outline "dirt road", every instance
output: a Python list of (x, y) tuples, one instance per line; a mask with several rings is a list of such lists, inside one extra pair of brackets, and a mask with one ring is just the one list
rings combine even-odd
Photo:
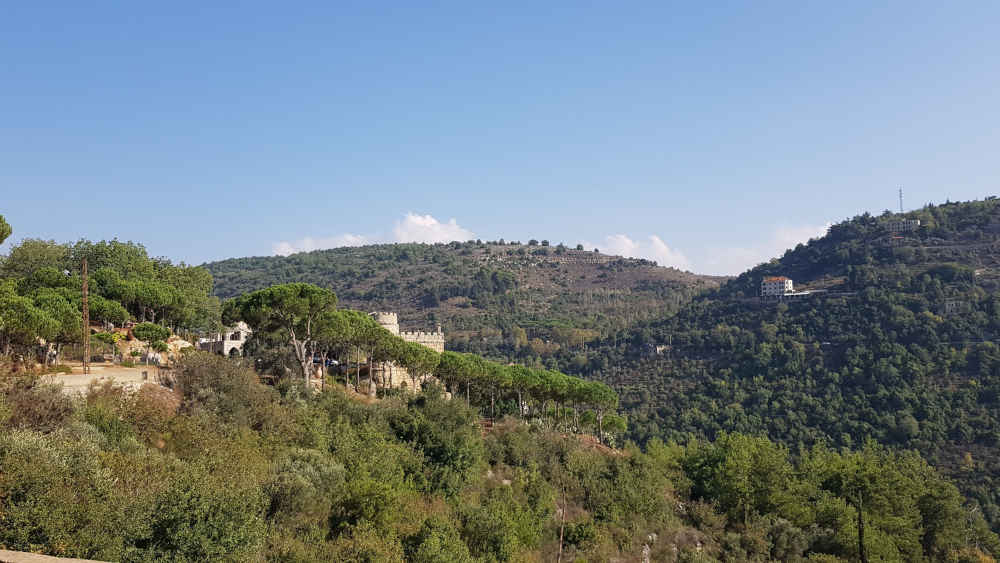
[(111, 380), (127, 388), (138, 389), (145, 382), (155, 383), (158, 367), (154, 366), (138, 366), (134, 368), (130, 368), (112, 365), (92, 365), (89, 374), (84, 374), (79, 364), (71, 365), (73, 373), (68, 375), (46, 375), (44, 380), (63, 384), (65, 391), (69, 393), (84, 393), (91, 381)]

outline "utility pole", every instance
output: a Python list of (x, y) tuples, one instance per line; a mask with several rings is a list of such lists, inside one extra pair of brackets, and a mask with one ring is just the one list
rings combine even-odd
[(858, 544), (860, 563), (869, 563), (866, 550), (865, 541), (864, 518), (862, 510), (863, 510), (863, 498), (860, 492), (858, 495), (856, 503), (852, 502), (848, 497), (848, 503), (853, 504), (857, 511), (858, 523)]
[(89, 316), (88, 291), (88, 278), (87, 259), (83, 257), (82, 266), (82, 315), (84, 352), (82, 365), (84, 374), (90, 374), (90, 339)]

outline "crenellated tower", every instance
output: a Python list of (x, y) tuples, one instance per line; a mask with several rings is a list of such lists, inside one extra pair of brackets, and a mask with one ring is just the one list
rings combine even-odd
[(373, 312), (369, 315), (376, 320), (382, 327), (387, 329), (393, 334), (400, 335), (399, 323), (397, 314), (392, 312)]
[[(397, 335), (405, 341), (421, 344), (439, 353), (444, 352), (445, 342), (445, 337), (441, 326), (437, 324), (436, 331), (400, 331), (398, 315), (392, 312), (378, 311), (369, 314), (381, 326), (393, 334)], [(392, 387), (407, 385), (408, 372), (402, 367), (390, 362), (385, 362), (380, 365), (372, 367), (372, 373), (377, 377), (381, 377), (386, 384)], [(424, 379), (433, 379), (433, 376), (424, 376)]]

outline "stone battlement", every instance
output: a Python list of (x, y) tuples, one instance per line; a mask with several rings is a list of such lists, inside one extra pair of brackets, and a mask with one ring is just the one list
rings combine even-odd
[(440, 353), (444, 351), (445, 338), (443, 332), (409, 331), (411, 332), (401, 332), (399, 336), (404, 340), (408, 342), (414, 342), (428, 347)]
[(399, 336), (403, 337), (404, 339), (409, 338), (416, 338), (439, 339), (443, 340), (444, 338), (443, 332), (410, 331), (399, 332)]
[(374, 319), (384, 328), (406, 341), (418, 343), (428, 347), (438, 352), (443, 352), (445, 340), (443, 331), (439, 325), (436, 331), (400, 331), (399, 323), (397, 314), (392, 312), (373, 312), (369, 315)]
[[(389, 312), (373, 312), (369, 315), (383, 327), (407, 342), (417, 343), (440, 353), (444, 351), (445, 339), (444, 334), (439, 324), (436, 331), (400, 331), (397, 313)], [(407, 382), (409, 375), (404, 367), (396, 365), (392, 362), (383, 362), (371, 367), (373, 376), (382, 379), (384, 385), (395, 387), (412, 384), (414, 382)], [(426, 376), (421, 379), (434, 379), (430, 376)]]

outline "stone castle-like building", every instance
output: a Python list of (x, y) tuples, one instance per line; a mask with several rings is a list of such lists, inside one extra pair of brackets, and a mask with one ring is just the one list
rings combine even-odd
[(444, 334), (439, 324), (435, 332), (416, 331), (406, 332), (401, 332), (399, 327), (398, 314), (390, 312), (374, 312), (369, 314), (384, 328), (393, 334), (399, 336), (405, 341), (418, 343), (428, 347), (439, 353), (444, 352)]
[[(404, 341), (418, 343), (439, 353), (444, 352), (445, 336), (439, 324), (434, 332), (424, 331), (400, 331), (398, 315), (392, 312), (374, 312), (369, 314), (384, 328), (393, 334), (401, 337)], [(412, 384), (406, 369), (387, 361), (383, 366), (372, 366), (372, 372), (375, 377), (381, 377), (388, 386), (399, 387)]]

